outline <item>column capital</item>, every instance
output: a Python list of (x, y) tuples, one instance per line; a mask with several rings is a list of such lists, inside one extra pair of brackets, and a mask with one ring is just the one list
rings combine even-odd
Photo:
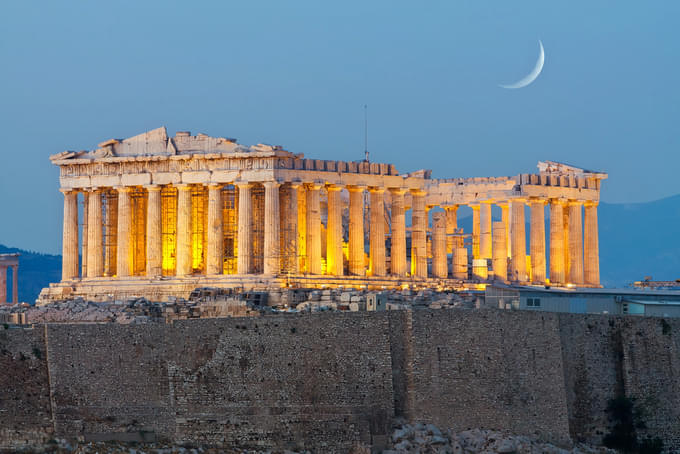
[(214, 182), (210, 182), (205, 185), (210, 189), (220, 189), (223, 187), (223, 183)]
[(277, 182), (279, 181), (272, 180), (268, 180), (270, 181), (265, 181), (262, 183), (265, 187), (266, 188), (277, 188), (281, 186), (281, 183)]
[(365, 191), (367, 187), (363, 185), (349, 185), (347, 186), (346, 186), (349, 192), (361, 192)]
[(253, 185), (254, 184), (248, 181), (236, 181), (232, 184), (235, 186), (239, 188), (240, 189), (247, 189), (252, 187)]
[(528, 203), (530, 204), (539, 203), (546, 205), (548, 202), (548, 200), (544, 198), (536, 197), (529, 197)]
[(571, 206), (580, 206), (584, 205), (585, 201), (584, 200), (576, 199), (571, 199), (568, 201), (568, 205)]
[(558, 198), (553, 198), (549, 199), (549, 203), (551, 204), (558, 205), (563, 205), (563, 206), (568, 204), (568, 199), (560, 197)]
[(66, 195), (70, 194), (75, 193), (77, 194), (79, 191), (75, 189), (71, 188), (60, 188), (59, 190), (62, 194)]
[(177, 188), (179, 190), (184, 190), (182, 191), (190, 190), (191, 188), (190, 184), (185, 183), (181, 183), (179, 184), (174, 184), (173, 186)]
[(316, 181), (314, 182), (306, 182), (305, 185), (308, 189), (313, 190), (320, 190), (324, 185), (324, 183), (322, 182)]
[(442, 208), (446, 211), (457, 211), (459, 207), (459, 205), (457, 204), (453, 204), (449, 205), (441, 205)]
[(125, 192), (130, 192), (132, 191), (132, 187), (126, 186), (115, 186), (113, 189), (120, 193)]
[(342, 190), (344, 186), (332, 184), (327, 184), (326, 187), (327, 191), (332, 192), (337, 192)]
[(488, 200), (483, 200), (478, 203), (482, 204), (493, 204), (496, 202), (492, 199), (486, 199)]
[(584, 204), (585, 207), (596, 207), (599, 205), (599, 201), (587, 200), (589, 201), (585, 201)]
[(398, 195), (404, 195), (408, 190), (408, 188), (404, 187), (391, 187), (387, 189), (391, 194)]
[(161, 186), (157, 184), (152, 184), (148, 185), (143, 185), (143, 189), (144, 188), (149, 192), (161, 191)]
[(369, 187), (368, 190), (369, 192), (374, 193), (379, 193), (381, 194), (385, 192), (385, 188), (383, 187)]
[(475, 210), (479, 210), (481, 206), (481, 204), (477, 202), (478, 203), (472, 202), (474, 203), (469, 203), (468, 205), (471, 209)]
[(527, 203), (527, 198), (523, 197), (519, 197), (513, 198), (515, 197), (508, 199), (508, 203)]
[(420, 188), (410, 189), (411, 194), (415, 196), (424, 196), (428, 193), (423, 189)]
[(302, 182), (298, 181), (290, 181), (292, 182), (288, 182), (288, 183), (292, 189), (298, 189), (303, 185)]

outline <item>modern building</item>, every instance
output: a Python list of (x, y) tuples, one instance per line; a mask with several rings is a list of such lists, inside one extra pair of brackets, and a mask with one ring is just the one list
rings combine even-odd
[[(608, 175), (549, 161), (538, 163), (538, 173), (504, 177), (433, 179), (427, 169), (401, 175), (391, 163), (308, 159), (273, 145), (242, 146), (233, 139), (181, 132), (170, 138), (164, 127), (127, 139), (105, 141), (92, 151), (58, 153), (50, 158), (60, 169), (60, 184), (64, 197), (63, 255), (62, 281), (42, 290), (41, 301), (79, 295), (96, 300), (140, 295), (155, 299), (187, 295), (198, 286), (259, 288), (275, 286), (396, 288), (405, 286), (466, 286), (493, 279), (502, 282), (600, 286), (597, 214), (601, 180)], [(473, 232), (458, 229), (457, 209), (464, 204), (473, 209)], [(550, 250), (546, 251), (545, 206), (550, 205)], [(492, 223), (491, 208), (495, 204), (502, 208), (502, 221)], [(530, 242), (526, 250), (525, 207), (530, 211)], [(464, 243), (466, 234), (473, 238), (470, 245)], [(411, 225), (405, 223), (410, 209)], [(469, 274), (473, 259), (475, 275)], [(549, 253), (551, 268), (545, 268)]]
[(485, 294), (485, 307), (493, 308), (575, 313), (627, 315), (669, 317), (680, 317), (680, 291), (666, 290), (634, 289), (572, 288), (544, 288), (532, 286), (511, 286), (494, 284), (486, 287)]

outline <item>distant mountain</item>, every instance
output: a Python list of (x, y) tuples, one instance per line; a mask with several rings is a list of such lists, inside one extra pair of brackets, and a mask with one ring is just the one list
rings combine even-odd
[[(42, 288), (48, 286), (50, 282), (59, 282), (61, 279), (61, 267), (62, 261), (60, 255), (53, 255), (45, 254), (8, 247), (0, 244), (0, 253), (20, 253), (18, 274), (19, 301), (33, 303), (37, 298)], [(11, 299), (12, 292), (8, 290), (8, 299)], [(10, 287), (12, 279), (8, 279)]]
[[(615, 204), (601, 203), (598, 210), (599, 224), (600, 258), (601, 280), (603, 285), (611, 287), (626, 285), (650, 275), (656, 280), (669, 280), (680, 279), (680, 194), (656, 201), (636, 204)], [(44, 254), (12, 248), (0, 245), (0, 253), (20, 252), (19, 279), (19, 297), (21, 301), (34, 302), (42, 288), (48, 286), (50, 282), (59, 282), (61, 278), (61, 256)], [(464, 228), (466, 232), (471, 232), (472, 222), (470, 215), (459, 218), (459, 226)], [(549, 231), (549, 219), (546, 214), (546, 235)], [(546, 238), (546, 248), (550, 246)]]

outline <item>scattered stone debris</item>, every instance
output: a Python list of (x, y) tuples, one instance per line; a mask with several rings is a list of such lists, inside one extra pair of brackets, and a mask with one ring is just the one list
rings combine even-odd
[(404, 424), (395, 428), (390, 441), (390, 449), (384, 450), (382, 454), (422, 454), (426, 453), (439, 454), (571, 454), (614, 454), (617, 452), (604, 447), (599, 447), (583, 444), (579, 444), (570, 449), (563, 448), (524, 436), (519, 436), (504, 432), (476, 429), (455, 433), (449, 430), (445, 431), (431, 424), (417, 423), (415, 424)]

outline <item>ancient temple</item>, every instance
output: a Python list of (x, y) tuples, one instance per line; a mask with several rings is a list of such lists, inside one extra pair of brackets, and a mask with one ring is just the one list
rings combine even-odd
[[(430, 170), (401, 174), (391, 164), (362, 161), (336, 161), (309, 159), (272, 145), (241, 146), (234, 139), (181, 132), (170, 138), (164, 127), (124, 140), (107, 140), (92, 151), (58, 153), (49, 159), (60, 168), (60, 184), (64, 199), (62, 281), (42, 290), (41, 301), (78, 295), (93, 299), (104, 299), (143, 296), (154, 299), (186, 295), (198, 286), (269, 288), (273, 286), (394, 288), (416, 286), (462, 288), (482, 285), (490, 280), (524, 284), (599, 287), (598, 208), (601, 181), (608, 175), (553, 162), (539, 162), (538, 173), (507, 177), (432, 179)], [(466, 204), (473, 212), (473, 232), (463, 232), (457, 224), (457, 209)], [(492, 222), (493, 204), (501, 207), (500, 221)], [(549, 205), (549, 232), (545, 228), (545, 205)], [(528, 249), (526, 238), (526, 210), (530, 225)]]

